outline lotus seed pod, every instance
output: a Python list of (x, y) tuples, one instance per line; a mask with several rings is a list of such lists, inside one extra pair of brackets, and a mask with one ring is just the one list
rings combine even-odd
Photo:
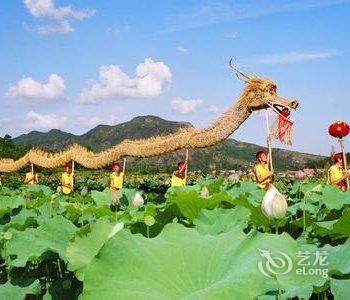
[(133, 199), (133, 204), (137, 207), (142, 206), (144, 204), (144, 200), (140, 193), (137, 192)]
[(144, 223), (148, 226), (153, 226), (155, 224), (155, 220), (153, 216), (149, 215), (148, 215), (144, 217)]
[(287, 211), (288, 207), (286, 199), (278, 191), (272, 184), (271, 186), (266, 192), (262, 201), (261, 207), (262, 211), (268, 218), (273, 219), (279, 219), (284, 217)]
[(200, 192), (201, 197), (207, 198), (208, 196), (209, 198), (209, 191), (207, 187), (205, 186), (204, 185), (202, 189), (201, 190), (201, 194)]
[(12, 233), (8, 231), (7, 231), (3, 233), (3, 238), (6, 240), (10, 240), (12, 237)]

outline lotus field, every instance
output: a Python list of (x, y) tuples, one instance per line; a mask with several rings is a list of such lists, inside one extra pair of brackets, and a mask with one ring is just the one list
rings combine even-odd
[(0, 188), (0, 208), (1, 225), (0, 299), (76, 299), (80, 296), (84, 299), (265, 299), (348, 299), (350, 290), (350, 192), (343, 193), (335, 187), (321, 184), (317, 180), (291, 181), (281, 180), (275, 184), (288, 199), (288, 213), (280, 220), (269, 219), (262, 212), (260, 207), (265, 191), (256, 187), (255, 182), (243, 181), (233, 181), (223, 178), (199, 179), (190, 186), (156, 190), (156, 184), (148, 189), (145, 184), (120, 190), (120, 205), (116, 206), (111, 200), (113, 196), (108, 188), (88, 191), (86, 188), (69, 196), (53, 192), (52, 188), (41, 185), (23, 186), (13, 189), (6, 187)]

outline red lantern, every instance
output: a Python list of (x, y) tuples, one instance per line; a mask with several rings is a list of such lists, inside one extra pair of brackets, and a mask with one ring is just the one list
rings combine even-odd
[(330, 135), (332, 136), (340, 139), (348, 135), (350, 131), (350, 127), (349, 126), (346, 122), (342, 121), (337, 121), (330, 125), (328, 130)]

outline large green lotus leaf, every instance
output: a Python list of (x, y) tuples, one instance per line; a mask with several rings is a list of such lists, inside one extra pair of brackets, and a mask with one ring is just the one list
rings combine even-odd
[(349, 299), (350, 291), (350, 280), (341, 280), (333, 279), (333, 277), (330, 281), (331, 291), (334, 297), (334, 300), (338, 300)]
[(49, 196), (53, 193), (50, 187), (42, 185), (25, 185), (21, 187), (22, 190), (26, 192), (33, 192), (40, 193), (40, 192), (47, 196)]
[(108, 217), (112, 219), (115, 218), (115, 213), (112, 212), (109, 206), (105, 205), (101, 206), (92, 206), (88, 207), (85, 209), (83, 211), (80, 218), (79, 217), (79, 222), (85, 218), (91, 216), (93, 219), (105, 217)]
[(350, 239), (348, 239), (344, 244), (329, 248), (330, 255), (329, 256), (329, 272), (332, 273), (339, 273), (346, 274), (350, 273)]
[(319, 211), (319, 206), (312, 203), (305, 199), (305, 201), (303, 201), (303, 200), (292, 205), (288, 207), (288, 211), (292, 213), (291, 214), (295, 215), (297, 212), (298, 211), (302, 211), (304, 210), (314, 215)]
[(3, 217), (6, 213), (10, 212), (14, 209), (19, 207), (25, 204), (25, 200), (24, 200), (23, 196), (19, 195), (15, 196), (1, 196), (0, 199), (0, 217)]
[(204, 187), (204, 186), (208, 188), (209, 192), (209, 194), (212, 194), (220, 192), (222, 189), (223, 184), (225, 180), (224, 178), (219, 178), (217, 179), (201, 179), (196, 182), (196, 185), (198, 185), (200, 190)]
[(319, 222), (317, 222), (313, 224), (315, 232), (319, 235), (321, 236), (325, 236), (329, 235), (332, 239), (336, 239), (340, 238), (347, 237), (350, 235), (350, 209), (346, 208), (343, 212), (343, 214), (339, 219), (335, 220)]
[(242, 199), (240, 200), (244, 199), (247, 201), (252, 205), (258, 207), (261, 203), (263, 198), (266, 191), (263, 189), (257, 187), (256, 183), (250, 182), (239, 182), (239, 183), (228, 191), (231, 197), (235, 200)]
[[(307, 212), (305, 212), (305, 223), (306, 227), (312, 226), (313, 223), (314, 225), (315, 220), (314, 216), (310, 214)], [(303, 228), (304, 226), (304, 217), (302, 214), (302, 216), (292, 221), (292, 224), (298, 227)]]
[(37, 229), (29, 228), (21, 232), (14, 233), (12, 238), (6, 243), (6, 253), (10, 264), (17, 267), (24, 267), (29, 258), (34, 257), (40, 257), (41, 254), (48, 250), (58, 253), (62, 259), (66, 260), (65, 250), (68, 243), (77, 229), (70, 221), (61, 216), (57, 216), (40, 225)]
[[(272, 225), (283, 226), (287, 222), (287, 218), (282, 219), (277, 221), (267, 218), (262, 212), (260, 204), (265, 192), (265, 191), (256, 187), (256, 184), (247, 182), (247, 184), (242, 183), (243, 189), (246, 192), (241, 193), (239, 189), (235, 190), (234, 188), (228, 191), (232, 198), (231, 203), (233, 204), (242, 206), (250, 210), (251, 214), (250, 218), (249, 223), (257, 226), (261, 226), (268, 227)], [(253, 194), (249, 193), (253, 191)]]
[(9, 228), (14, 228), (18, 230), (23, 230), (28, 227), (34, 224), (36, 224), (36, 218), (38, 217), (38, 213), (33, 210), (23, 209), (16, 215), (11, 217), (11, 218), (10, 222), (5, 225), (4, 227)]
[(65, 203), (64, 206), (64, 211), (63, 215), (68, 219), (73, 222), (75, 222), (83, 215), (84, 205), (80, 203), (75, 203)]
[(222, 233), (227, 232), (234, 229), (242, 230), (247, 227), (250, 216), (250, 210), (241, 206), (236, 206), (235, 208), (231, 209), (216, 208), (213, 210), (201, 210), (194, 222), (198, 231), (203, 234), (209, 234), (213, 235)]
[(14, 191), (9, 188), (4, 186), (0, 186), (0, 197), (4, 196), (4, 195), (8, 196), (9, 195), (13, 195)]
[[(297, 244), (288, 234), (276, 235), (253, 232), (248, 235), (236, 230), (231, 231), (217, 235), (203, 235), (193, 228), (186, 228), (179, 224), (173, 223), (166, 226), (160, 235), (152, 239), (147, 239), (140, 235), (131, 235), (129, 231), (124, 230), (107, 242), (98, 255), (86, 269), (83, 295), (84, 299), (94, 299), (98, 297), (102, 299), (198, 299), (252, 299), (264, 295), (268, 292), (278, 292), (277, 281), (272, 277), (265, 276), (258, 270), (258, 263), (264, 261), (258, 249), (268, 249), (278, 254), (280, 250), (294, 259), (297, 249)], [(299, 296), (310, 296), (313, 289), (313, 283), (318, 283), (320, 278), (308, 278), (303, 285), (302, 280), (297, 281), (295, 273), (288, 281), (280, 283), (280, 288)]]
[(167, 200), (167, 205), (175, 204), (178, 208), (182, 215), (191, 220), (193, 220), (198, 214), (201, 209), (206, 208), (213, 208), (217, 207), (219, 203), (224, 201), (229, 202), (231, 201), (231, 197), (224, 191), (216, 193), (211, 196), (205, 198), (200, 196), (198, 192), (198, 187), (185, 186), (187, 187), (183, 187), (171, 188), (167, 190), (166, 196)]
[(336, 186), (330, 185), (326, 185), (322, 191), (322, 198), (321, 203), (325, 205), (329, 210), (335, 209), (338, 210), (342, 208), (345, 204), (350, 204), (350, 191), (344, 192), (340, 191)]
[(92, 191), (91, 194), (92, 198), (96, 204), (97, 206), (101, 206), (105, 205), (110, 206), (112, 198), (112, 194), (110, 190), (111, 189), (106, 188), (105, 190), (101, 192), (97, 191)]
[(55, 206), (50, 202), (52, 201), (47, 201), (40, 206), (35, 209), (38, 211), (45, 221), (47, 220), (45, 219), (49, 219), (57, 214), (56, 211)]
[[(317, 194), (321, 194), (323, 188), (322, 185), (315, 183), (317, 182), (299, 181), (294, 181), (291, 188), (290, 193), (296, 195), (298, 198), (298, 194), (300, 196), (305, 196), (308, 198), (312, 198)], [(314, 200), (319, 201), (316, 198)]]
[(25, 299), (26, 294), (31, 294), (35, 295), (40, 294), (40, 284), (38, 280), (35, 280), (30, 286), (24, 287), (17, 286), (13, 285), (8, 281), (7, 283), (0, 285), (0, 298), (6, 300), (20, 300)]
[[(69, 263), (67, 268), (71, 271), (76, 271), (83, 268), (90, 263), (93, 258), (98, 254), (100, 250), (109, 238), (111, 237), (121, 229), (123, 228), (123, 223), (113, 224), (107, 221), (102, 219), (90, 224), (90, 231), (85, 235), (81, 235), (77, 232), (73, 241), (68, 244), (66, 250), (67, 258)], [(79, 276), (79, 279), (82, 280), (82, 276)], [(81, 271), (78, 275), (83, 275)]]

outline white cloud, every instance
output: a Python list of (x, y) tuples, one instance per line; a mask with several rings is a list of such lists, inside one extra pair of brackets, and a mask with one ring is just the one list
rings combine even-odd
[(63, 20), (61, 21), (56, 23), (40, 26), (35, 30), (40, 34), (47, 34), (59, 32), (62, 33), (67, 33), (74, 32), (74, 30), (69, 22), (65, 20)]
[(182, 98), (174, 98), (170, 103), (170, 105), (173, 111), (183, 114), (187, 114), (193, 112), (199, 108), (197, 107), (200, 107), (202, 103), (202, 100), (196, 99), (191, 99), (187, 100)]
[(51, 113), (43, 114), (38, 113), (34, 111), (29, 111), (23, 116), (17, 116), (11, 119), (7, 118), (0, 118), (0, 130), (2, 134), (8, 133), (15, 136), (19, 134), (26, 133), (32, 130), (41, 130), (58, 129), (62, 129), (65, 124), (66, 126), (67, 117), (63, 116), (59, 116)]
[(177, 46), (176, 49), (178, 52), (184, 53), (188, 52), (188, 49), (182, 46)]
[(226, 38), (231, 39), (236, 39), (238, 35), (237, 34), (236, 32), (229, 32), (231, 33), (227, 33), (225, 36)]
[(62, 33), (66, 33), (73, 32), (74, 30), (70, 23), (69, 18), (80, 20), (93, 16), (95, 13), (95, 11), (90, 9), (74, 10), (70, 5), (57, 7), (55, 5), (54, 0), (24, 0), (24, 4), (29, 11), (31, 15), (35, 18), (45, 19), (50, 21), (50, 23), (45, 25), (39, 26), (36, 29), (38, 33), (43, 34), (55, 33), (57, 32)]
[(9, 88), (6, 94), (7, 98), (18, 100), (30, 100), (48, 102), (59, 100), (64, 98), (65, 82), (63, 78), (56, 74), (51, 74), (48, 79), (48, 83), (41, 83), (35, 80), (30, 77), (24, 77), (21, 79), (14, 85)]
[(169, 67), (165, 63), (153, 61), (151, 58), (147, 58), (136, 67), (136, 76), (132, 78), (122, 71), (120, 67), (115, 65), (101, 65), (99, 71), (99, 81), (86, 88), (81, 91), (80, 98), (80, 103), (97, 103), (101, 101), (114, 98), (115, 99), (132, 98), (130, 97), (142, 98), (158, 96), (171, 81), (172, 75)]
[(318, 51), (314, 52), (310, 51), (291, 52), (263, 55), (257, 56), (252, 58), (251, 62), (254, 64), (285, 64), (298, 62), (315, 60), (325, 58), (336, 56), (341, 54), (340, 51), (334, 50), (327, 51)]
[(53, 129), (60, 128), (66, 123), (67, 119), (67, 117), (62, 116), (60, 117), (53, 114), (40, 114), (33, 111), (31, 111), (27, 113), (25, 120), (25, 124), (26, 128), (37, 129)]
[(217, 113), (221, 112), (221, 110), (218, 106), (214, 105), (210, 105), (208, 109), (209, 111), (210, 112)]

